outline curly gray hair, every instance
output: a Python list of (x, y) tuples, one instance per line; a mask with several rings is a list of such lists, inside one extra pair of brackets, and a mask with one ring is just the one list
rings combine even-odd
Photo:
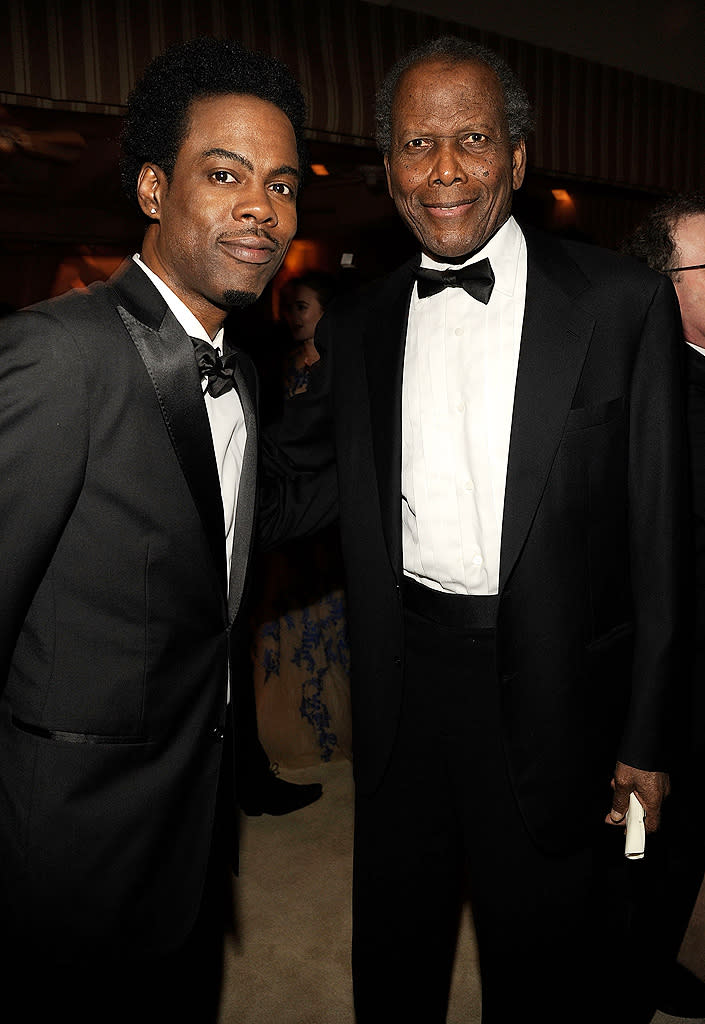
[[(683, 217), (705, 214), (705, 192), (691, 192), (671, 195), (663, 199), (654, 207), (621, 245), (621, 251), (645, 262), (652, 269), (662, 273), (672, 270), (674, 262), (678, 256), (674, 239), (674, 231)], [(681, 275), (676, 275), (672, 280), (679, 280)]]

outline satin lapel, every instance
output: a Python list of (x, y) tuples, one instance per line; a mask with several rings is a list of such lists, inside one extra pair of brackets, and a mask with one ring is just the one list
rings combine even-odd
[(566, 261), (565, 253), (556, 254), (552, 243), (541, 242), (527, 232), (528, 268), (526, 303), (514, 403), (505, 494), (500, 566), (500, 591), (504, 587), (524, 544), (542, 496), (561, 438), (564, 425), (578, 382), (594, 326), (594, 319), (576, 304), (575, 297), (590, 284), (576, 265)]
[(410, 298), (414, 281), (413, 268), (417, 260), (407, 264), (392, 276), (368, 318), (368, 326), (363, 342), (365, 354), (374, 454), (383, 529), (392, 568), (397, 576), (401, 574), (402, 560), (401, 523), (401, 497), (402, 385), (405, 344)]
[(254, 397), (256, 393), (256, 378), (254, 368), (240, 352), (240, 360), (235, 375), (238, 393), (242, 404), (247, 434), (237, 500), (230, 574), (228, 605), (230, 624), (234, 621), (241, 603), (251, 549), (256, 502), (257, 460), (258, 443), (256, 410)]
[[(124, 306), (118, 305), (118, 311), (144, 363), (154, 388), (168, 433), (202, 521), (218, 575), (224, 590), (226, 582), (226, 564), (222, 499), (210, 428), (190, 339), (167, 306), (158, 330), (144, 324)], [(144, 277), (143, 272), (136, 267), (134, 271)]]

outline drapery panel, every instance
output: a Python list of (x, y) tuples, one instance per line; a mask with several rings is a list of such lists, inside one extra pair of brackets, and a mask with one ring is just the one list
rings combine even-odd
[(447, 31), (478, 41), (501, 52), (523, 80), (536, 110), (536, 130), (529, 143), (530, 163), (538, 170), (640, 188), (684, 190), (701, 187), (705, 152), (705, 94), (512, 39), (394, 7), (384, 7), (356, 0), (123, 0), (7, 0), (0, 9), (0, 103), (123, 114), (128, 91), (147, 61), (171, 43), (205, 34), (238, 37), (246, 46), (270, 53), (287, 63), (302, 85), (309, 104), (309, 135), (314, 139), (368, 144), (374, 133), (373, 95), (389, 65), (411, 46)]

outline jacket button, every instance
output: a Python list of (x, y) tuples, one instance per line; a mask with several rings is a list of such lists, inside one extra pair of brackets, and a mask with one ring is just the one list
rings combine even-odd
[(212, 734), (215, 741), (219, 742), (223, 741), (224, 737), (224, 733), (220, 727), (213, 727)]

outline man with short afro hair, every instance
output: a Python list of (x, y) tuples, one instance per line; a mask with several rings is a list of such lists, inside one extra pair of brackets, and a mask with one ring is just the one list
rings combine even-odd
[(304, 136), (306, 105), (300, 89), (284, 65), (268, 55), (247, 50), (236, 40), (220, 40), (205, 35), (169, 49), (153, 59), (131, 92), (128, 113), (121, 136), (121, 175), (124, 193), (137, 204), (136, 184), (139, 171), (144, 163), (153, 160), (161, 166), (167, 177), (171, 176), (178, 151), (188, 127), (189, 112), (193, 100), (205, 97), (238, 93), (256, 96), (280, 108), (288, 118), (294, 131), (301, 171), (308, 167), (308, 151)]
[[(111, 279), (5, 317), (0, 328), (0, 454), (3, 582), (0, 615), (0, 940), (23, 1020), (119, 1021), (206, 1024), (217, 1017), (223, 936), (236, 848), (237, 796), (232, 761), (251, 682), (235, 655), (248, 635), (243, 609), (254, 533), (258, 457), (257, 388), (253, 364), (238, 347), (237, 320), (225, 316), (257, 298), (281, 265), (297, 227), (296, 201), (304, 166), (302, 94), (284, 65), (230, 41), (200, 39), (173, 47), (149, 65), (129, 100), (123, 139), (122, 181), (147, 221), (142, 247)], [(277, 505), (266, 509), (265, 540), (303, 529), (300, 506), (273, 488)], [(315, 502), (305, 504), (310, 529), (317, 527)]]

